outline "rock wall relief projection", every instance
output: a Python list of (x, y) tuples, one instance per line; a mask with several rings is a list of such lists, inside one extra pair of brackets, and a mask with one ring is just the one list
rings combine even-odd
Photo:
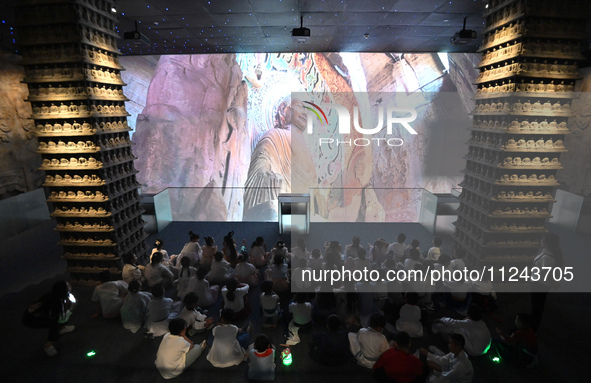
[[(465, 151), (473, 104), (476, 54), (330, 53), (249, 53), (237, 54), (160, 56), (145, 97), (145, 106), (137, 116), (134, 140), (139, 158), (136, 163), (143, 192), (156, 193), (169, 187), (174, 219), (184, 221), (200, 220), (213, 221), (276, 221), (277, 194), (313, 188), (316, 195), (312, 220), (316, 221), (363, 222), (418, 222), (421, 188), (437, 193), (447, 193), (461, 181), (462, 155)], [(377, 146), (359, 147), (343, 145), (330, 147), (308, 146), (315, 168), (306, 173), (311, 180), (300, 181), (292, 172), (291, 138), (284, 137), (292, 123), (290, 98), (292, 91), (320, 95), (324, 100), (340, 101), (349, 107), (365, 105), (376, 111), (383, 95), (393, 92), (420, 96), (419, 117), (413, 124), (419, 135), (411, 137), (404, 136), (405, 144), (399, 147)], [(137, 69), (144, 80), (154, 58), (130, 66), (124, 57), (121, 62), (128, 68), (126, 76), (133, 78)], [(449, 103), (450, 94), (458, 101)]]

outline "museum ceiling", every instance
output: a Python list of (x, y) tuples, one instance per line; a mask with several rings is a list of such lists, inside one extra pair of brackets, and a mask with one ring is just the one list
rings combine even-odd
[[(138, 22), (139, 30), (151, 40), (151, 47), (136, 47), (121, 39), (119, 43), (123, 54), (160, 54), (183, 53), (319, 51), (408, 52), (442, 51), (473, 52), (479, 43), (479, 39), (464, 45), (450, 45), (450, 38), (462, 28), (463, 18), (467, 17), (467, 29), (476, 30), (480, 34), (484, 25), (482, 18), (485, 3), (481, 0), (373, 0), (367, 1), (349, 0), (117, 0), (118, 33), (134, 30), (134, 21)], [(1, 45), (15, 52), (19, 39), (10, 29), (12, 19), (10, 5), (18, 0), (0, 1), (0, 14), (3, 21), (0, 25)], [(303, 16), (303, 26), (312, 30), (308, 44), (295, 44), (291, 36), (291, 30), (300, 26), (300, 16)]]

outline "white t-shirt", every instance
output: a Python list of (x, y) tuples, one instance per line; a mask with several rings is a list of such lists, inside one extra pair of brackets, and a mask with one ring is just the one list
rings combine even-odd
[(294, 303), (289, 304), (289, 312), (292, 312), (294, 322), (299, 325), (305, 325), (309, 323), (312, 319), (312, 311), (313, 307), (310, 302), (300, 303)]
[(249, 263), (245, 262), (241, 262), (236, 265), (235, 270), (235, 276), (239, 281), (244, 282), (257, 271), (256, 267), (253, 265)]
[(441, 253), (441, 251), (440, 247), (432, 246), (428, 251), (427, 258), (425, 259), (429, 260), (436, 261), (438, 260)]
[(273, 292), (269, 295), (262, 293), (260, 296), (261, 307), (263, 311), (263, 316), (274, 316), (277, 312), (277, 308), (279, 301), (279, 296)]
[(212, 347), (207, 356), (207, 360), (215, 367), (219, 367), (224, 368), (240, 364), (244, 359), (245, 352), (240, 345), (236, 337), (238, 333), (238, 329), (235, 325), (227, 324), (223, 324), (215, 327), (212, 331), (214, 338)]
[(129, 284), (131, 281), (136, 280), (141, 281), (143, 280), (142, 271), (138, 266), (130, 264), (126, 264), (123, 266), (122, 273), (122, 278), (125, 282)]
[(167, 333), (163, 338), (161, 342), (157, 353), (157, 357), (155, 362), (156, 366), (161, 374), (166, 380), (180, 375), (184, 371), (185, 367), (186, 355), (190, 349), (190, 343), (186, 341), (183, 337)]
[(185, 307), (184, 307), (178, 317), (184, 319), (187, 324), (187, 327), (192, 326), (193, 329), (200, 330), (205, 328), (205, 323), (206, 315), (202, 314), (197, 310), (189, 310)]
[(248, 292), (250, 286), (246, 285), (236, 289), (234, 295), (234, 300), (230, 302), (227, 298), (228, 289), (224, 286), (222, 290), (222, 295), (224, 299), (225, 304), (225, 308), (231, 309), (236, 313), (240, 312), (244, 307), (244, 302), (243, 298)]
[(101, 311), (105, 314), (111, 313), (119, 310), (124, 302), (120, 295), (127, 293), (128, 284), (122, 280), (117, 281), (109, 281), (95, 287), (91, 300), (94, 302), (100, 302), (101, 307)]
[(127, 295), (121, 308), (120, 313), (124, 328), (125, 328), (135, 333), (140, 329), (146, 318), (147, 310), (149, 303), (152, 298), (152, 294), (140, 291), (132, 295), (131, 293)]
[(165, 277), (171, 279), (173, 278), (173, 273), (165, 266), (161, 263), (154, 265), (151, 263), (146, 266), (144, 273), (148, 286), (153, 286), (163, 281)]
[(407, 246), (403, 243), (395, 242), (391, 244), (390, 244), (388, 248), (388, 252), (392, 251), (396, 259), (401, 259), (405, 257), (406, 250)]

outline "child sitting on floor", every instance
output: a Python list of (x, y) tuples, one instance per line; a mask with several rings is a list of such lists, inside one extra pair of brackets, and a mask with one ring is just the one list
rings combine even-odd
[(273, 281), (264, 281), (261, 285), (261, 289), (262, 293), (260, 296), (260, 300), (263, 319), (263, 327), (276, 327), (276, 326), (281, 314), (279, 306), (279, 296), (273, 292)]
[(259, 275), (258, 271), (254, 265), (246, 261), (244, 255), (240, 254), (238, 257), (238, 263), (235, 268), (235, 276), (238, 281), (242, 283), (245, 283), (252, 287), (258, 286), (259, 280)]
[(218, 251), (214, 255), (214, 260), (212, 263), (211, 269), (207, 277), (208, 281), (212, 284), (217, 284), (222, 285), (226, 283), (234, 274), (234, 270), (231, 266), (229, 262), (224, 259), (224, 254)]
[(299, 332), (300, 328), (307, 326), (312, 322), (312, 313), (313, 307), (311, 303), (306, 301), (306, 294), (300, 293), (296, 295), (295, 302), (292, 302), (289, 306), (289, 312), (293, 314), (293, 318), (288, 325), (288, 338), (286, 343), (289, 345), (297, 345), (300, 341)]
[(153, 297), (151, 293), (141, 291), (141, 282), (134, 280), (129, 283), (128, 290), (129, 292), (125, 299), (120, 311), (120, 313), (124, 328), (128, 329), (133, 333), (137, 332), (145, 322), (149, 303)]
[(400, 312), (400, 316), (396, 323), (396, 330), (408, 333), (410, 337), (423, 337), (423, 327), (421, 321), (421, 310), (418, 305), (419, 295), (413, 292), (410, 292), (405, 295), (406, 304), (401, 307)]
[(181, 308), (181, 302), (174, 303), (172, 299), (164, 296), (165, 290), (163, 284), (157, 284), (152, 289), (153, 298), (148, 305), (148, 317), (146, 323), (147, 332), (152, 336), (162, 336), (168, 331), (169, 319), (177, 316)]
[(198, 303), (198, 298), (194, 291), (186, 294), (183, 300), (184, 306), (179, 315), (179, 317), (184, 319), (187, 324), (187, 331), (190, 337), (198, 333), (202, 332), (210, 326), (214, 322), (214, 318), (209, 318), (199, 310)]
[(274, 380), (275, 376), (275, 348), (270, 342), (266, 334), (259, 334), (256, 339), (255, 342), (248, 347), (248, 357), (250, 361), (248, 369), (248, 380)]
[(188, 292), (194, 292), (197, 294), (199, 301), (201, 307), (208, 307), (214, 304), (218, 298), (219, 292), (220, 287), (218, 285), (210, 286), (208, 281), (206, 278), (208, 271), (206, 268), (200, 267), (197, 271), (195, 278), (191, 278), (189, 285), (187, 289)]
[(157, 356), (155, 363), (158, 370), (164, 379), (170, 379), (178, 376), (200, 356), (206, 345), (205, 341), (196, 346), (186, 335), (186, 322), (181, 318), (177, 318), (170, 321), (168, 328), (169, 332), (163, 338), (158, 349)]

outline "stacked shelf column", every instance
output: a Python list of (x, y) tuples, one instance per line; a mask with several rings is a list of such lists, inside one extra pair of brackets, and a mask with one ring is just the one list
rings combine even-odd
[(136, 180), (132, 149), (125, 107), (124, 84), (121, 79), (115, 28), (116, 18), (111, 14), (112, 0), (26, 0), (18, 2), (17, 17), (19, 42), (22, 48), (26, 76), (39, 145), (39, 152), (43, 159), (41, 169), (46, 172), (47, 200), (60, 233), (60, 241), (73, 283), (93, 285), (98, 283), (100, 271), (109, 270), (114, 274), (120, 274), (120, 256), (132, 252), (140, 256), (146, 252), (146, 245)]
[(574, 82), (579, 79), (578, 63), (584, 59), (581, 53), (587, 15), (587, 2), (576, 0), (559, 2), (548, 0), (491, 0), (485, 13), (486, 23), (485, 33), (481, 47), (482, 59), (478, 66), (480, 73), (475, 83), (478, 87), (466, 162), (454, 237), (457, 246), (462, 247), (477, 261), (487, 264), (531, 264), (540, 245), (540, 238), (550, 214), (555, 190), (558, 185), (556, 174), (561, 167), (560, 154), (567, 151), (563, 144), (565, 135), (569, 134), (568, 119), (571, 115), (571, 101), (574, 97)]

